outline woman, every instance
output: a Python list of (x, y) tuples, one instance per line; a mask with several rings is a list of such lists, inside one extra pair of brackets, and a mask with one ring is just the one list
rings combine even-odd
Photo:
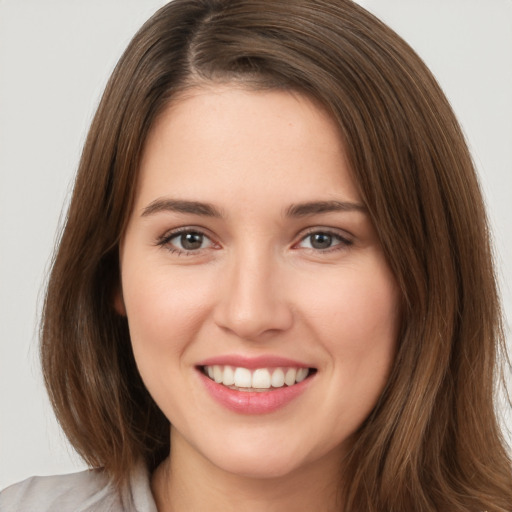
[(428, 70), (403, 40), (362, 9), (349, 1), (174, 1), (149, 20), (130, 44), (109, 82), (87, 139), (66, 224), (49, 282), (42, 329), (42, 360), (50, 396), (67, 437), (96, 472), (28, 481), (4, 491), (0, 504), (14, 510), (52, 509), (229, 510), (242, 505), (249, 510), (465, 510), (509, 511), (512, 500), (511, 466), (497, 426), (493, 401), (496, 362), (501, 340), (498, 305), (483, 205), (469, 154), (451, 109)]

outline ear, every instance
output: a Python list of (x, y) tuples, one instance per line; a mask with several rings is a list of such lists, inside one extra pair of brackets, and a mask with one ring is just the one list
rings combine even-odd
[(120, 285), (116, 286), (116, 287), (114, 291), (113, 304), (114, 308), (118, 314), (122, 316), (126, 316), (126, 309), (122, 292), (122, 289)]

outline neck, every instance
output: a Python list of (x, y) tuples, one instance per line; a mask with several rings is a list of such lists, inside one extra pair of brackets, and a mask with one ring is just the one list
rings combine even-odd
[(270, 478), (255, 478), (228, 472), (214, 465), (200, 454), (181, 437), (174, 435), (172, 446), (172, 457), (168, 457), (155, 471), (152, 478), (152, 489), (159, 512), (177, 512), (222, 510), (228, 512), (243, 510), (247, 512), (280, 512), (284, 510), (292, 510), (296, 512), (309, 512), (313, 510), (321, 510), (327, 512), (342, 512), (342, 506), (339, 498), (340, 492), (340, 457), (332, 457), (316, 461), (282, 476)]

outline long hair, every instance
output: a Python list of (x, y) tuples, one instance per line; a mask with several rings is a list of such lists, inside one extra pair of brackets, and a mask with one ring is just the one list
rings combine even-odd
[(134, 362), (126, 319), (116, 313), (112, 301), (119, 282), (118, 246), (131, 211), (141, 153), (148, 133), (157, 116), (182, 90), (209, 82), (238, 82), (254, 88), (296, 90), (320, 102), (339, 127), (351, 170), (401, 292), (401, 322), (396, 359), (389, 380), (375, 409), (356, 433), (354, 445), (343, 467), (345, 511), (510, 511), (512, 507), (512, 466), (496, 419), (495, 402), (498, 354), (504, 346), (486, 215), (475, 172), (462, 132), (442, 91), (422, 61), (400, 37), (373, 16), (349, 0), (174, 0), (157, 12), (133, 38), (110, 79), (91, 126), (82, 155), (67, 218), (50, 277), (41, 327), (41, 350), (45, 381), (59, 421), (78, 453), (92, 466), (103, 467), (119, 484), (126, 480), (131, 468), (142, 458), (151, 470), (169, 454), (169, 423), (144, 387)]

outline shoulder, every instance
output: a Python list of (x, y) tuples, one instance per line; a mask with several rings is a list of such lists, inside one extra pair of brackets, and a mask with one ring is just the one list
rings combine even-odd
[(87, 510), (89, 505), (105, 505), (113, 499), (114, 490), (111, 486), (105, 474), (99, 470), (90, 470), (77, 473), (55, 476), (33, 477), (11, 486), (0, 493), (0, 510), (8, 512), (20, 512), (24, 511), (41, 512), (53, 510), (72, 511)]
[(102, 470), (88, 470), (82, 472), (56, 476), (34, 477), (8, 487), (0, 493), (0, 511), (5, 512), (90, 512), (97, 511), (122, 512), (126, 511), (141, 512), (156, 512), (149, 487), (149, 478), (145, 472), (137, 471), (132, 477), (126, 489), (119, 493)]

